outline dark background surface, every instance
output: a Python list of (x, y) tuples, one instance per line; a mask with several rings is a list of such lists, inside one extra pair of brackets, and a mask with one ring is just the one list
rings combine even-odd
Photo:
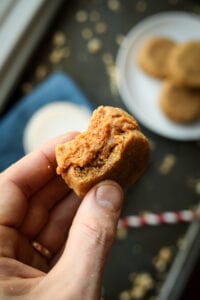
[[(69, 74), (76, 82), (91, 102), (96, 105), (112, 105), (121, 107), (126, 109), (119, 95), (111, 89), (110, 84), (111, 80), (103, 60), (103, 55), (108, 52), (115, 59), (119, 46), (116, 40), (118, 35), (126, 35), (129, 30), (142, 19), (159, 12), (177, 10), (200, 13), (200, 5), (198, 1), (185, 0), (181, 1), (175, 0), (163, 1), (145, 0), (121, 0), (119, 8), (115, 10), (109, 8), (108, 1), (102, 0), (83, 0), (81, 1), (65, 1), (51, 27), (35, 52), (11, 97), (5, 112), (26, 92), (34, 87), (54, 70), (61, 70)], [(150, 165), (143, 178), (127, 191), (123, 215), (138, 214), (148, 211), (155, 212), (169, 211), (187, 209), (197, 205), (200, 193), (196, 183), (200, 182), (200, 142), (179, 142), (164, 138), (154, 134), (140, 124), (143, 132), (147, 135), (153, 145)], [(104, 278), (104, 299), (118, 299), (122, 291), (130, 289), (132, 285), (129, 279), (131, 273), (150, 273), (156, 284), (144, 299), (154, 300), (159, 295), (159, 291), (165, 280), (173, 260), (163, 272), (159, 272), (154, 266), (154, 258), (162, 247), (169, 246), (175, 258), (179, 250), (179, 240), (183, 239), (188, 226), (187, 224), (179, 224), (175, 225), (165, 225), (158, 227), (149, 227), (129, 230), (125, 239), (117, 238), (108, 261)], [(53, 40), (54, 33), (62, 31), (66, 38), (66, 46), (69, 56), (56, 63), (49, 58), (55, 47)], [(93, 54), (88, 51), (87, 42), (82, 36), (81, 32), (86, 27), (92, 29), (93, 35), (102, 41), (102, 47), (98, 53)], [(175, 156), (175, 163), (167, 175), (160, 168), (167, 155)], [(95, 24), (101, 21), (107, 25), (106, 33), (101, 34), (95, 33)], [(87, 20), (81, 22), (77, 21), (76, 13), (81, 10), (87, 13)], [(190, 296), (185, 291), (185, 299), (199, 299), (198, 295), (192, 296), (191, 291), (195, 289), (189, 285)], [(99, 12), (99, 21), (93, 21), (89, 18), (93, 12)], [(42, 76), (37, 76), (37, 68), (42, 66), (47, 72)], [(200, 289), (197, 285), (195, 293), (200, 293)]]

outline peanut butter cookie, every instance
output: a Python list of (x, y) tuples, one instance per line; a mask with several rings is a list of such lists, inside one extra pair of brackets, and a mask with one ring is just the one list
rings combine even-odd
[(56, 157), (58, 165), (57, 169), (57, 173), (61, 175), (69, 187), (73, 189), (77, 195), (82, 199), (92, 186), (101, 181), (107, 179), (114, 180), (124, 187), (133, 183), (140, 177), (147, 165), (150, 155), (150, 150), (148, 140), (142, 133), (136, 121), (126, 112), (119, 108), (107, 106), (101, 106), (95, 110), (90, 121), (89, 127), (87, 131), (82, 133), (75, 137), (75, 139), (64, 144), (56, 146)]
[(161, 79), (165, 78), (168, 74), (168, 68), (167, 60), (169, 55), (171, 51), (174, 47), (175, 46), (175, 42), (169, 38), (165, 37), (154, 37), (147, 41), (139, 53), (138, 61), (140, 66), (145, 72), (151, 76)]
[(170, 56), (168, 61), (169, 65), (169, 75), (171, 79), (176, 85), (192, 87), (196, 88), (200, 88), (200, 41), (193, 41), (191, 42), (187, 42), (183, 44), (178, 45), (171, 51)]
[(173, 83), (169, 81), (165, 81), (162, 87), (161, 95), (160, 100), (160, 105), (161, 109), (166, 116), (170, 119), (175, 122), (182, 123), (189, 123), (194, 121), (200, 118), (200, 89), (191, 89), (184, 87), (176, 87)]

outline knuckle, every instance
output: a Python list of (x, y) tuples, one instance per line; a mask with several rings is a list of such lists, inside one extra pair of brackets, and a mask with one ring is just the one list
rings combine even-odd
[(89, 222), (83, 224), (83, 229), (86, 236), (91, 240), (92, 240), (95, 245), (104, 245), (111, 244), (113, 240), (115, 235), (115, 231), (112, 225), (110, 224), (103, 224), (93, 220)]

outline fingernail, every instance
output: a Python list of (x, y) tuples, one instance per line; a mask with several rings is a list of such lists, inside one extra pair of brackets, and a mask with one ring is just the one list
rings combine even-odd
[(114, 182), (102, 182), (97, 186), (96, 195), (96, 200), (100, 206), (104, 207), (113, 211), (118, 211), (120, 210), (122, 206), (123, 194), (122, 190), (119, 185)]

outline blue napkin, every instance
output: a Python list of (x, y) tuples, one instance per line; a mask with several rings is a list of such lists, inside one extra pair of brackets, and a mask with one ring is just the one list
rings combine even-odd
[(71, 78), (65, 74), (60, 72), (55, 72), (46, 80), (37, 87), (28, 95), (22, 98), (0, 121), (0, 172), (6, 168), (14, 162), (24, 156), (24, 151), (22, 141), (24, 129), (31, 116), (40, 108), (44, 105), (58, 100), (61, 101), (68, 101), (77, 104), (83, 105), (90, 109), (90, 110), (94, 110), (92, 106)]

